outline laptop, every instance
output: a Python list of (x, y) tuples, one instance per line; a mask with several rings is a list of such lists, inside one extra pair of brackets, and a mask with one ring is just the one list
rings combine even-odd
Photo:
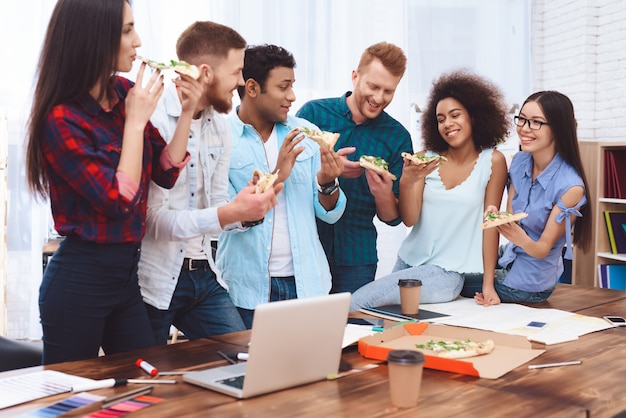
[(324, 379), (338, 372), (342, 350), (342, 343), (348, 315), (351, 295), (347, 292), (322, 296), (273, 302), (259, 305), (255, 310), (251, 332), (248, 361), (201, 371), (188, 372), (183, 375), (183, 381), (197, 385), (238, 398), (247, 398)]

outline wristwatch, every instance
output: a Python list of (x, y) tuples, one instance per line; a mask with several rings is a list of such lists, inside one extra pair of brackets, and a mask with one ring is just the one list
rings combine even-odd
[(335, 178), (332, 182), (321, 185), (319, 183), (316, 176), (316, 182), (318, 191), (322, 194), (325, 195), (331, 195), (335, 193), (338, 189), (339, 187), (339, 183), (337, 178)]

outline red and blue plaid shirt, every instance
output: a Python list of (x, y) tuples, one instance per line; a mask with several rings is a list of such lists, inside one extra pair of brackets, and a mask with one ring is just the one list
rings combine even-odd
[(64, 236), (75, 235), (84, 240), (101, 243), (119, 243), (140, 242), (144, 235), (148, 192), (150, 180), (165, 188), (172, 188), (178, 176), (180, 168), (174, 167), (165, 170), (160, 163), (161, 154), (166, 148), (166, 143), (156, 129), (149, 121), (144, 131), (143, 166), (139, 188), (133, 199), (129, 200), (120, 193), (116, 170), (120, 159), (125, 118), (125, 97), (134, 83), (122, 77), (114, 77), (114, 90), (119, 100), (113, 102), (111, 111), (105, 111), (91, 95), (87, 94), (67, 103), (55, 106), (47, 117), (43, 133), (42, 147), (45, 169), (48, 175), (51, 206), (57, 232)]

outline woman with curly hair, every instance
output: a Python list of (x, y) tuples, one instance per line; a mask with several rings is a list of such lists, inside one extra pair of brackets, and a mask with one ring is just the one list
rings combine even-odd
[[(476, 294), (475, 298), (479, 304), (489, 305), (500, 302), (541, 302), (549, 297), (563, 271), (562, 251), (567, 242), (565, 258), (571, 259), (572, 227), (576, 220), (572, 241), (586, 252), (591, 239), (591, 209), (588, 203), (587, 185), (579, 151), (573, 105), (567, 96), (555, 91), (541, 91), (533, 94), (527, 98), (515, 120), (521, 151), (515, 155), (511, 163), (507, 210), (511, 212), (525, 212), (529, 215), (518, 223), (512, 223), (497, 227), (497, 231), (509, 241), (497, 263), (504, 268), (496, 273), (495, 284), (483, 283), (483, 292)], [(491, 296), (495, 288), (498, 299)], [(488, 211), (496, 211), (496, 207), (489, 207)]]
[[(443, 75), (434, 82), (422, 120), (422, 133), (426, 149), (422, 154), (446, 158), (418, 164), (405, 158), (400, 184), (399, 208), (404, 224), (413, 228), (400, 247), (394, 272), (362, 287), (353, 294), (351, 309), (380, 306), (399, 303), (398, 279), (419, 278), (422, 282), (421, 303), (438, 303), (454, 300), (463, 291), (464, 296), (473, 297), (478, 289), (471, 287), (464, 289), (464, 282), (477, 283), (493, 283), (497, 258), (499, 236), (493, 229), (481, 230), (480, 226), (487, 206), (500, 206), (507, 175), (507, 168), (504, 156), (493, 148), (506, 137), (509, 126), (506, 106), (501, 91), (489, 81), (466, 70), (457, 70)], [(498, 297), (492, 285), (481, 290), (486, 301)]]

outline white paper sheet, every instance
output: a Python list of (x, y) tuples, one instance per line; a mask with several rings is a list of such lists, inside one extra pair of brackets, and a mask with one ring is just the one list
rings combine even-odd
[(84, 383), (93, 382), (93, 380), (56, 371), (50, 370), (44, 370), (30, 373), (17, 375), (0, 379), (0, 409), (26, 402), (70, 391), (72, 386), (79, 383)]
[[(562, 310), (534, 308), (519, 304), (507, 303), (485, 307), (476, 303), (474, 299), (468, 298), (459, 298), (452, 302), (435, 304), (422, 304), (424, 309), (445, 314), (450, 316), (432, 319), (431, 322), (492, 331), (510, 334), (527, 336), (529, 340), (547, 344), (553, 344), (575, 340), (580, 336), (588, 333), (611, 328), (613, 326), (603, 319), (576, 314)], [(525, 326), (532, 321), (544, 322), (548, 325), (541, 329), (530, 329)]]

